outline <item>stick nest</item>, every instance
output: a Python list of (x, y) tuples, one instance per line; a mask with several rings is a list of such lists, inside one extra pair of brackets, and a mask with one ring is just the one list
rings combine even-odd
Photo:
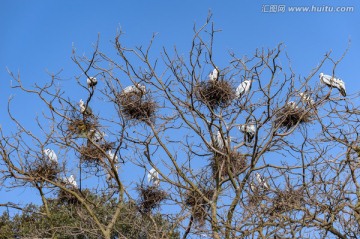
[[(58, 198), (59, 202), (69, 204), (76, 205), (80, 203), (78, 199), (75, 196), (68, 192), (62, 189), (61, 188), (58, 194)], [(77, 193), (79, 193), (79, 190), (77, 189), (72, 189)]]
[(28, 171), (30, 175), (36, 178), (36, 180), (43, 180), (40, 178), (45, 178), (49, 180), (55, 180), (57, 177), (60, 170), (57, 163), (53, 162), (50, 162), (46, 160), (39, 160), (41, 161), (36, 161), (33, 163)]
[[(220, 174), (220, 178), (229, 177), (231, 174), (233, 178), (234, 177), (238, 175), (243, 170), (247, 167), (247, 161), (245, 155), (242, 154), (236, 151), (232, 151), (228, 153), (230, 154), (224, 153), (220, 153), (216, 152), (215, 151), (213, 156), (210, 160), (210, 166), (212, 169), (213, 175), (216, 179)], [(228, 168), (230, 169), (230, 173), (229, 175)]]
[(304, 200), (303, 191), (301, 188), (296, 190), (292, 189), (278, 192), (277, 196), (273, 199), (273, 205), (272, 212), (281, 213), (299, 208), (302, 204)]
[(313, 119), (314, 113), (311, 111), (302, 107), (294, 108), (289, 105), (284, 106), (277, 115), (277, 117), (275, 121), (276, 125), (280, 125), (281, 127), (285, 127), (289, 129), (294, 126), (299, 122), (300, 123), (298, 124), (311, 122)]
[(196, 97), (205, 104), (214, 109), (220, 107), (224, 108), (230, 105), (231, 101), (236, 98), (235, 92), (232, 86), (228, 81), (220, 80), (218, 81), (208, 81), (204, 82), (198, 86), (197, 86), (195, 90), (196, 92)]
[[(82, 146), (79, 151), (80, 151), (81, 157), (80, 155), (81, 160), (82, 160), (89, 163), (98, 162), (100, 158), (101, 159), (106, 157), (106, 153), (107, 151), (112, 149), (114, 145), (113, 143), (105, 143), (96, 146), (92, 144), (85, 145), (87, 146)], [(105, 155), (104, 153), (105, 151)]]
[(157, 106), (153, 99), (149, 96), (147, 95), (143, 95), (142, 93), (130, 92), (132, 93), (122, 94), (118, 94), (117, 98), (119, 106), (121, 107), (121, 111), (122, 111), (126, 118), (131, 119), (143, 121), (147, 121), (153, 119), (154, 117)]
[(159, 207), (161, 202), (167, 197), (167, 193), (164, 191), (155, 186), (148, 186), (146, 187), (138, 187), (138, 190), (140, 195), (139, 206), (139, 210), (144, 213), (147, 213), (154, 209)]
[(76, 135), (82, 137), (87, 137), (88, 133), (92, 130), (97, 129), (95, 128), (99, 125), (98, 124), (93, 118), (90, 118), (86, 117), (82, 118), (79, 116), (77, 117), (71, 118), (67, 125), (67, 132), (72, 135)]
[[(193, 190), (190, 190), (186, 192), (185, 198), (185, 202), (187, 206), (191, 208), (192, 212), (192, 217), (193, 215), (194, 220), (200, 224), (204, 224), (205, 219), (210, 206), (202, 196), (198, 192)], [(214, 193), (214, 190), (208, 189), (201, 189), (200, 187), (200, 190), (205, 197), (209, 199), (211, 199)]]

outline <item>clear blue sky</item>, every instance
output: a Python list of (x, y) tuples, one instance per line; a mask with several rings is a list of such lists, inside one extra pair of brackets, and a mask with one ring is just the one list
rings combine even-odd
[[(7, 100), (11, 94), (15, 94), (16, 114), (29, 120), (29, 113), (41, 113), (42, 108), (17, 91), (9, 89), (11, 77), (7, 74), (6, 67), (15, 72), (20, 71), (24, 84), (31, 87), (36, 81), (40, 84), (49, 80), (47, 72), (53, 73), (63, 70), (61, 74), (65, 84), (74, 80), (73, 76), (81, 73), (70, 58), (73, 43), (80, 55), (85, 54), (89, 55), (92, 51), (92, 45), (100, 34), (100, 49), (110, 53), (113, 49), (112, 42), (120, 25), (126, 34), (125, 41), (128, 46), (137, 46), (148, 42), (154, 32), (159, 32), (153, 52), (154, 56), (161, 50), (161, 45), (170, 48), (176, 44), (180, 52), (186, 54), (190, 46), (193, 23), (203, 24), (210, 9), (213, 14), (213, 20), (217, 29), (222, 29), (222, 33), (217, 35), (215, 45), (215, 59), (220, 67), (225, 67), (229, 58), (227, 55), (228, 51), (235, 51), (239, 56), (252, 54), (257, 47), (274, 48), (281, 42), (285, 43), (287, 52), (292, 61), (292, 65), (296, 73), (305, 76), (317, 65), (327, 51), (332, 50), (335, 57), (343, 53), (351, 38), (351, 49), (337, 69), (337, 75), (345, 81), (350, 95), (360, 88), (360, 80), (358, 74), (360, 47), (360, 4), (358, 0), (255, 0), (236, 1), (202, 0), (169, 1), (159, 0), (135, 1), (100, 1), (90, 0), (84, 1), (2, 0), (0, 10), (0, 123), (5, 130), (9, 124), (6, 114)], [(312, 12), (288, 12), (288, 6), (313, 6), (353, 6), (355, 11), (346, 13)], [(275, 13), (262, 12), (262, 9), (269, 10), (267, 5), (279, 5), (285, 5), (287, 11)], [(0, 204), (14, 196), (26, 195), (26, 193), (14, 195), (0, 191)], [(332, 70), (325, 67), (324, 72)], [(20, 110), (20, 104), (26, 106)], [(85, 97), (80, 94), (77, 98)]]

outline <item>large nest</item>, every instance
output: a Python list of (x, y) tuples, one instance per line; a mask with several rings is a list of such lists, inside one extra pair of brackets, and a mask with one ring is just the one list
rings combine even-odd
[(282, 126), (280, 127), (285, 127), (289, 129), (299, 123), (307, 123), (312, 121), (314, 115), (312, 111), (308, 109), (306, 109), (302, 107), (294, 107), (288, 104), (285, 106), (278, 112), (277, 117), (275, 121), (275, 124)]
[(235, 92), (231, 84), (227, 81), (221, 80), (217, 80), (219, 81), (208, 81), (204, 82), (201, 84), (195, 89), (196, 93), (196, 97), (201, 101), (207, 105), (212, 108), (222, 107), (224, 108), (228, 106), (231, 102), (236, 97)]
[(80, 151), (81, 157), (80, 155), (81, 160), (91, 163), (94, 162), (98, 162), (98, 160), (106, 157), (106, 154), (104, 154), (105, 151), (105, 153), (113, 148), (114, 144), (112, 143), (104, 143), (100, 145), (95, 145), (89, 144), (85, 146), (82, 146), (79, 151)]
[(71, 118), (69, 122), (67, 124), (67, 130), (69, 134), (74, 135), (74, 134), (78, 136), (78, 137), (82, 137), (86, 138), (89, 132), (91, 132), (91, 130), (95, 130), (98, 125), (98, 123), (93, 118), (83, 117), (85, 118), (77, 117), (73, 117), (75, 118)]
[[(185, 198), (185, 202), (187, 206), (191, 208), (192, 212), (192, 215), (195, 221), (200, 222), (198, 223), (203, 224), (208, 211), (210, 206), (206, 201), (201, 195), (200, 193), (194, 190), (190, 190), (186, 192)], [(210, 189), (200, 189), (200, 190), (204, 196), (210, 200), (211, 200), (212, 197), (214, 193), (214, 190)]]
[[(58, 194), (58, 199), (61, 203), (65, 203), (75, 205), (80, 203), (77, 197), (67, 191), (60, 189), (59, 193)], [(78, 193), (80, 191), (77, 189), (73, 189), (74, 192)]]
[(49, 180), (55, 180), (60, 170), (57, 163), (54, 162), (50, 162), (46, 160), (39, 160), (41, 161), (36, 161), (31, 165), (29, 171), (28, 169), (28, 173), (32, 176), (36, 178), (36, 180), (42, 180), (42, 178), (45, 178)]
[(212, 169), (213, 175), (214, 177), (218, 177), (220, 174), (220, 178), (229, 177), (228, 167), (230, 170), (230, 174), (234, 177), (236, 177), (241, 171), (245, 169), (247, 165), (247, 161), (245, 155), (242, 154), (236, 151), (232, 151), (227, 154), (226, 152), (222, 153), (214, 152), (213, 156), (210, 160), (210, 165)]
[(132, 92), (130, 93), (122, 94), (118, 94), (117, 99), (122, 111), (126, 118), (144, 121), (152, 120), (154, 116), (156, 108), (156, 104), (154, 101), (148, 94), (144, 95), (142, 93)]
[(295, 189), (290, 189), (283, 191), (279, 191), (277, 195), (273, 200), (273, 205), (272, 209), (271, 214), (276, 213), (283, 213), (287, 211), (299, 209), (299, 208), (302, 204), (304, 200), (303, 189), (299, 188), (301, 189), (293, 190)]
[(147, 213), (156, 208), (159, 207), (160, 203), (167, 197), (167, 193), (164, 191), (155, 186), (148, 186), (146, 187), (138, 187), (138, 190), (140, 195), (139, 206), (139, 210), (144, 213)]

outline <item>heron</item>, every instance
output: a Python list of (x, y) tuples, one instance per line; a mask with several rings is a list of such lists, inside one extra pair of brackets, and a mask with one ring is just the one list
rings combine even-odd
[(160, 184), (159, 173), (155, 170), (157, 169), (152, 168), (149, 172), (147, 176), (148, 183), (152, 183), (154, 186), (158, 187)]
[(246, 80), (244, 81), (237, 87), (236, 92), (236, 98), (239, 98), (243, 96), (244, 95), (248, 94), (251, 88), (252, 82), (251, 80)]
[(345, 97), (346, 96), (346, 92), (345, 85), (344, 81), (339, 78), (336, 78), (329, 75), (325, 75), (322, 73), (320, 73), (319, 78), (320, 78), (320, 82), (332, 88), (336, 88), (340, 91), (341, 95)]
[(43, 152), (47, 160), (51, 163), (59, 164), (58, 163), (58, 161), (57, 156), (54, 150), (50, 149), (44, 149)]
[(98, 83), (96, 78), (94, 77), (91, 77), (87, 78), (87, 84), (88, 88), (92, 88), (96, 86), (97, 84)]

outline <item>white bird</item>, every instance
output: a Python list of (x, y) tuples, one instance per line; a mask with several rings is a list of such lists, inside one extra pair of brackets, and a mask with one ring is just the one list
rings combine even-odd
[(71, 186), (76, 189), (78, 188), (77, 183), (75, 179), (74, 175), (70, 175), (70, 177), (64, 177), (63, 180), (64, 183)]
[(94, 77), (90, 77), (88, 78), (87, 79), (87, 84), (88, 88), (91, 88), (96, 86), (97, 84), (97, 79)]
[(292, 109), (298, 109), (298, 106), (295, 105), (297, 104), (293, 101), (289, 101), (291, 102), (287, 102), (287, 106), (288, 106)]
[(237, 87), (236, 92), (236, 97), (239, 98), (246, 94), (248, 94), (251, 88), (252, 82), (251, 80), (246, 80), (244, 81)]
[(270, 188), (266, 180), (258, 173), (256, 173), (256, 178), (259, 184), (264, 188), (268, 190), (270, 189)]
[(320, 78), (320, 82), (328, 86), (333, 88), (337, 88), (344, 97), (346, 96), (346, 93), (345, 84), (341, 79), (333, 77), (329, 75), (325, 75), (322, 73), (320, 73), (319, 78)]
[(244, 124), (238, 127), (240, 131), (244, 133), (245, 135), (245, 141), (249, 142), (250, 143), (253, 139), (255, 135), (256, 131), (256, 126), (254, 121), (250, 121), (246, 124)]
[(209, 80), (213, 82), (217, 81), (219, 76), (219, 71), (217, 67), (213, 69), (213, 70), (209, 75)]
[(113, 153), (112, 150), (108, 150), (107, 153), (108, 157), (112, 160), (115, 162), (113, 163), (117, 163), (118, 161), (118, 156)]
[(92, 111), (90, 107), (89, 106), (85, 106), (85, 104), (83, 100), (81, 99), (80, 98), (79, 104), (80, 108), (80, 112), (85, 115), (92, 115)]
[(146, 88), (145, 86), (140, 84), (141, 83), (139, 83), (135, 85), (127, 86), (122, 92), (122, 94), (136, 93), (137, 94), (146, 94)]
[(250, 184), (250, 188), (253, 193), (257, 192), (257, 188), (254, 183), (251, 182)]
[(53, 151), (55, 150), (49, 149), (44, 149), (43, 152), (46, 157), (46, 158), (50, 163), (54, 163), (57, 164), (58, 162), (57, 156), (55, 152)]
[[(224, 141), (221, 135), (220, 131), (217, 131), (217, 134), (215, 140), (215, 145), (221, 149), (225, 147), (223, 146), (228, 147), (228, 138), (224, 136)], [(230, 137), (230, 142), (233, 138), (234, 137)]]
[(300, 96), (302, 101), (307, 104), (314, 105), (315, 103), (315, 102), (307, 93), (303, 92), (299, 93)]
[(148, 183), (152, 183), (154, 186), (158, 187), (160, 184), (159, 174), (153, 167), (149, 172), (147, 176)]

